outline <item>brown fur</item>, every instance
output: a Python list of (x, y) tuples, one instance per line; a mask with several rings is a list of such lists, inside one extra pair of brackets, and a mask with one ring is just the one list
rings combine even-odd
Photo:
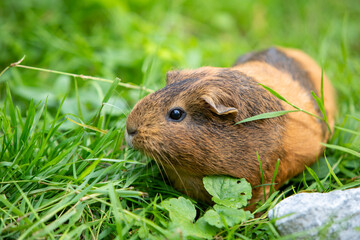
[[(291, 49), (273, 48), (261, 52), (251, 53), (239, 58), (236, 64), (231, 68), (204, 67), (193, 70), (172, 71), (167, 74), (167, 86), (141, 100), (127, 118), (127, 139), (130, 145), (154, 159), (165, 168), (167, 175), (176, 188), (195, 198), (209, 202), (210, 198), (202, 185), (202, 177), (209, 175), (227, 175), (248, 180), (254, 188), (252, 202), (258, 201), (262, 196), (262, 188), (257, 186), (261, 184), (260, 169), (256, 154), (258, 151), (262, 164), (266, 183), (270, 183), (273, 175), (277, 159), (281, 159), (275, 187), (277, 189), (287, 180), (303, 171), (305, 167), (315, 162), (322, 151), (321, 142), (326, 142), (329, 134), (321, 121), (304, 113), (292, 113), (279, 117), (234, 125), (241, 120), (261, 113), (284, 110), (293, 110), (293, 108), (275, 97), (257, 83), (262, 83), (278, 92), (290, 102), (307, 111), (317, 115), (321, 114), (311, 95), (312, 89), (320, 97), (321, 70), (312, 59), (300, 51)], [(335, 104), (333, 90), (328, 79), (324, 75), (324, 85), (325, 105), (330, 125), (334, 124)], [(186, 117), (178, 122), (169, 120), (168, 112), (175, 107), (181, 107), (186, 113)]]

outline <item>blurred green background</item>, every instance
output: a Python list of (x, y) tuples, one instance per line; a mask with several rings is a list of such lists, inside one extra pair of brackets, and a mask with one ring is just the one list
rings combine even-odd
[[(316, 59), (324, 68), (339, 92), (339, 100), (342, 104), (341, 113), (355, 112), (354, 106), (359, 106), (360, 85), (357, 80), (360, 67), (359, 59), (360, 43), (360, 3), (356, 0), (339, 1), (335, 0), (325, 1), (254, 1), (250, 0), (232, 1), (187, 0), (163, 1), (137, 0), (127, 1), (103, 0), (74, 1), (66, 0), (28, 0), (24, 1), (2, 0), (0, 4), (0, 70), (26, 55), (22, 64), (67, 72), (101, 77), (110, 79), (121, 78), (123, 82), (130, 82), (156, 90), (165, 85), (165, 72), (175, 68), (195, 68), (206, 65), (224, 67), (230, 66), (238, 56), (246, 52), (277, 45), (302, 49)], [(75, 102), (75, 81), (72, 77), (16, 68), (9, 70), (0, 79), (0, 101), (3, 102), (5, 81), (9, 84), (16, 103), (21, 109), (26, 109), (29, 99), (42, 100), (47, 96), (49, 107), (56, 109), (64, 95), (68, 93), (62, 112), (78, 114)], [(110, 84), (78, 79), (80, 99), (86, 119), (100, 106), (103, 93)], [(119, 108), (113, 114), (127, 113), (132, 106), (145, 94), (137, 90), (119, 89), (113, 101)]]

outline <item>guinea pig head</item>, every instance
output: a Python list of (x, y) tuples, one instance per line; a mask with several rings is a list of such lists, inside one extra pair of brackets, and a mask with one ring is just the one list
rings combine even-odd
[[(248, 77), (234, 70), (208, 67), (192, 70), (174, 71), (167, 74), (167, 86), (147, 96), (138, 102), (128, 117), (127, 124), (126, 138), (129, 145), (139, 150), (152, 158), (167, 169), (173, 169), (177, 172), (186, 173), (187, 176), (223, 175), (240, 176), (249, 179), (259, 170), (256, 158), (256, 150), (262, 147), (268, 149), (267, 144), (274, 144), (272, 140), (267, 141), (263, 136), (269, 128), (262, 127), (261, 123), (256, 125), (250, 123), (245, 125), (236, 123), (245, 118), (265, 112), (280, 110), (280, 105), (269, 104), (267, 97), (272, 98), (268, 93)], [(270, 105), (272, 109), (263, 109)]]

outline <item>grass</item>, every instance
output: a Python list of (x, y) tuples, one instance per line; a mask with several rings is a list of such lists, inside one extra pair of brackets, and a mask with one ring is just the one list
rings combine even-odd
[[(355, 1), (300, 1), (289, 3), (281, 1), (189, 1), (150, 1), (146, 0), (126, 1), (75, 1), (38, 0), (20, 1), (2, 0), (0, 4), (0, 71), (27, 55), (20, 65), (44, 69), (27, 69), (18, 66), (9, 68), (0, 77), (0, 239), (96, 239), (181, 238), (181, 232), (172, 228), (168, 212), (162, 202), (182, 195), (169, 186), (154, 163), (124, 144), (124, 128), (127, 115), (136, 102), (148, 93), (145, 89), (155, 90), (164, 86), (166, 71), (178, 68), (194, 68), (206, 65), (228, 67), (243, 53), (276, 45), (302, 49), (317, 60), (332, 81), (338, 93), (338, 113), (335, 131), (323, 157), (308, 170), (291, 180), (278, 193), (274, 193), (258, 210), (266, 211), (283, 197), (302, 191), (327, 192), (336, 189), (345, 189), (360, 186), (360, 85), (358, 81), (360, 53), (359, 37), (360, 5)], [(272, 222), (261, 216), (217, 231), (216, 236), (227, 239), (278, 238), (278, 234)], [(208, 206), (193, 202), (200, 217)], [(97, 78), (113, 80), (122, 79), (112, 84), (101, 81)], [(63, 72), (57, 74), (48, 70)]]

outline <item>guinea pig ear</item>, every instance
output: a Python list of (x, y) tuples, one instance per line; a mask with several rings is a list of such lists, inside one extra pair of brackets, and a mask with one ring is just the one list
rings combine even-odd
[(237, 115), (238, 111), (236, 108), (219, 103), (215, 103), (216, 99), (213, 97), (209, 95), (204, 95), (200, 97), (210, 106), (211, 111), (219, 115), (224, 115), (231, 114), (235, 116)]
[(167, 72), (166, 77), (166, 85), (169, 85), (181, 79), (180, 77), (179, 79), (180, 75), (180, 71), (178, 70), (175, 70)]

